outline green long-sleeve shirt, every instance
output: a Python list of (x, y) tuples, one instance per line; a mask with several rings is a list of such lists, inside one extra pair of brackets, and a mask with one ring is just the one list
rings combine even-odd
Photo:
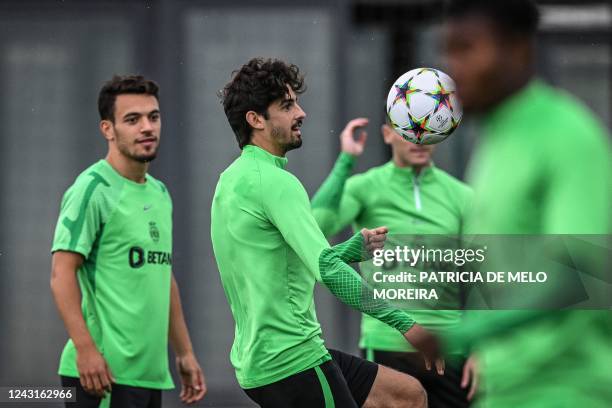
[(374, 299), (370, 289), (347, 263), (362, 260), (362, 238), (359, 233), (345, 243), (331, 249), (313, 216), (306, 191), (296, 177), (284, 169), (288, 159), (275, 156), (256, 146), (247, 145), (240, 156), (220, 175), (212, 205), (211, 235), (213, 247), (225, 293), (235, 320), (235, 338), (230, 357), (238, 380), (242, 388), (253, 388), (269, 384), (327, 361), (330, 357), (321, 337), (321, 329), (316, 317), (313, 296), (315, 281), (321, 281), (335, 295), (346, 303), (383, 321), (403, 334), (415, 323), (406, 313)]
[[(474, 190), (472, 210), (466, 221), (466, 233), (489, 234), (609, 234), (611, 201), (611, 155), (607, 133), (591, 112), (573, 98), (536, 80), (508, 99), (485, 118), (481, 140), (469, 166), (468, 179)], [(467, 313), (465, 321), (450, 340), (475, 345), (482, 357), (485, 390), (483, 406), (500, 407), (532, 406), (537, 407), (579, 406), (584, 407), (609, 407), (612, 400), (609, 371), (612, 364), (612, 311), (575, 310), (554, 312), (522, 311), (476, 311)]]
[[(427, 234), (440, 234), (456, 236), (461, 233), (464, 216), (471, 198), (471, 188), (433, 165), (425, 168), (417, 175), (410, 167), (400, 168), (392, 162), (373, 168), (364, 173), (351, 176), (355, 160), (353, 156), (341, 152), (330, 174), (312, 199), (313, 215), (328, 238), (351, 224), (356, 232), (363, 228), (373, 228), (387, 225), (390, 234), (404, 237)], [(360, 347), (391, 351), (415, 351), (396, 331), (365, 314), (362, 319)], [(435, 332), (446, 331), (457, 326), (461, 319), (459, 285), (454, 284), (446, 285), (452, 303), (448, 305), (452, 310), (411, 310), (410, 314), (418, 323)], [(365, 270), (372, 266), (364, 262), (361, 272), (367, 276), (374, 271)]]

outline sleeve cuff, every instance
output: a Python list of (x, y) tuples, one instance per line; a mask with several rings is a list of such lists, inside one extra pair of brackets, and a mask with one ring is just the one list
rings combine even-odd
[(86, 259), (88, 258), (90, 250), (90, 248), (87, 248), (81, 245), (77, 245), (76, 247), (72, 248), (67, 245), (56, 245), (54, 246), (53, 246), (50, 252), (52, 254), (59, 251), (76, 253), (81, 255)]
[(344, 168), (344, 169), (348, 170), (352, 170), (353, 167), (356, 161), (356, 157), (347, 153), (343, 152), (341, 152), (337, 158), (335, 166)]

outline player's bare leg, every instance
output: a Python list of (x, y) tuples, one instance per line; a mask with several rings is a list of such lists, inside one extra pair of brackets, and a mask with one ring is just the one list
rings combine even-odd
[(363, 408), (427, 408), (427, 394), (420, 382), (413, 377), (381, 365), (379, 365), (378, 373)]

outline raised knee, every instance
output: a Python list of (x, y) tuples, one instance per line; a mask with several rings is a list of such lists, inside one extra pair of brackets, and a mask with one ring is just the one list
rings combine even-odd
[(409, 386), (403, 387), (402, 403), (397, 406), (399, 407), (412, 408), (427, 408), (427, 394), (424, 388), (418, 380), (414, 378), (410, 378), (408, 382)]
[(376, 379), (377, 383), (362, 408), (427, 408), (427, 395), (425, 390), (419, 381), (415, 378), (406, 374), (381, 366), (379, 373), (380, 377)]

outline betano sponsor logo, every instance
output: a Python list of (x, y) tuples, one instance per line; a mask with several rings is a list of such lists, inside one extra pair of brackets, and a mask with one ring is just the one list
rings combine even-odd
[(130, 248), (128, 257), (129, 265), (133, 268), (139, 268), (146, 264), (168, 265), (172, 265), (172, 254), (168, 252), (158, 251), (146, 250), (140, 247), (135, 246)]

